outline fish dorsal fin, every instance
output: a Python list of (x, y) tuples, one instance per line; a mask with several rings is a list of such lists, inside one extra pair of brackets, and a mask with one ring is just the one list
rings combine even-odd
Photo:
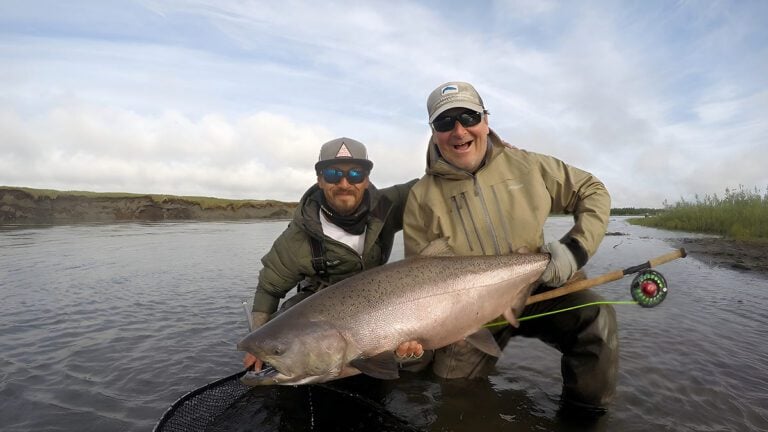
[(495, 357), (500, 357), (501, 353), (501, 350), (491, 332), (486, 328), (482, 328), (476, 332), (466, 337), (465, 340), (477, 349)]
[(357, 368), (360, 372), (378, 379), (395, 379), (399, 378), (398, 365), (394, 358), (394, 354), (391, 352), (384, 352), (369, 358), (356, 358), (349, 363), (354, 367)]
[(448, 241), (448, 237), (441, 237), (431, 242), (420, 251), (419, 256), (454, 256), (453, 250), (450, 246)]

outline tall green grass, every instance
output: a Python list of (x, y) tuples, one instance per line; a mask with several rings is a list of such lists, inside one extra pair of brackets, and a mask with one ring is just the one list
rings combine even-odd
[(737, 190), (726, 189), (723, 198), (716, 195), (695, 196), (694, 201), (687, 201), (683, 199), (674, 204), (670, 205), (665, 202), (665, 210), (658, 214), (647, 218), (630, 219), (631, 223), (647, 226), (667, 229), (716, 234), (736, 239), (768, 239), (768, 189), (763, 193), (757, 188), (750, 190), (740, 185)]

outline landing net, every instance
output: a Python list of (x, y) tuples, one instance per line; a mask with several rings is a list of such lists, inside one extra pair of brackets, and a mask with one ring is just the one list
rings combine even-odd
[(247, 372), (245, 370), (218, 380), (192, 391), (181, 397), (168, 408), (153, 430), (155, 432), (182, 432), (206, 431), (209, 425), (235, 402), (248, 392), (252, 388), (240, 383), (239, 378)]
[[(201, 387), (181, 397), (166, 411), (153, 430), (157, 432), (184, 432), (287, 431), (329, 430), (340, 431), (383, 430), (397, 432), (410, 432), (420, 430), (391, 413), (381, 404), (356, 391), (344, 389), (345, 383), (292, 386), (268, 386), (252, 387), (242, 384), (239, 379), (246, 371), (242, 371)], [(364, 387), (373, 380), (365, 381), (366, 377), (356, 384)], [(355, 382), (353, 378), (339, 381)]]

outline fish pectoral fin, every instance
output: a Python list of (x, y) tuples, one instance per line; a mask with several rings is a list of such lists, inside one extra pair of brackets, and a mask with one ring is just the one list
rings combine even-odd
[(358, 358), (351, 361), (350, 364), (361, 372), (372, 377), (380, 379), (395, 379), (399, 378), (398, 366), (391, 352), (383, 352), (373, 357), (367, 358)]
[(489, 330), (485, 328), (483, 328), (465, 338), (466, 342), (467, 342), (479, 350), (492, 356), (497, 357), (501, 357), (501, 350), (498, 344)]
[(515, 328), (519, 328), (519, 322), (516, 316), (515, 317), (515, 312), (511, 308), (504, 311), (503, 315), (505, 319), (509, 322), (509, 324)]

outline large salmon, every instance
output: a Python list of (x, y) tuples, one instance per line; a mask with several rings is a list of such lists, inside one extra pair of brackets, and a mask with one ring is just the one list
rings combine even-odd
[(271, 365), (259, 373), (247, 373), (242, 382), (252, 385), (317, 383), (352, 375), (362, 372), (375, 377), (389, 379), (398, 378), (398, 369), (393, 352), (401, 342), (416, 340), (426, 349), (436, 349), (464, 339), (485, 352), (498, 356), (501, 352), (488, 330), (481, 328), (484, 324), (502, 315), (514, 323), (533, 287), (549, 262), (548, 254), (513, 254), (497, 256), (423, 256), (409, 258), (374, 268), (344, 280), (309, 297), (246, 336), (238, 345), (239, 350), (249, 352)]

